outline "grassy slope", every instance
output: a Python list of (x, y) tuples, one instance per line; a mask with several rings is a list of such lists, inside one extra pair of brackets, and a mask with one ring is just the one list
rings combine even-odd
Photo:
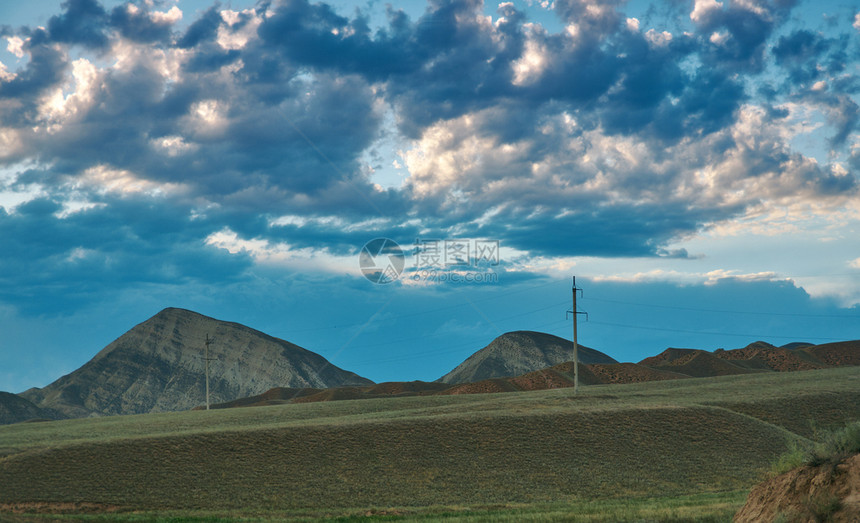
[(165, 509), (247, 511), (344, 509), (350, 507), (488, 506), (513, 503), (548, 504), (630, 496), (675, 496), (749, 488), (796, 432), (805, 433), (812, 423), (829, 425), (860, 418), (860, 368), (842, 368), (783, 374), (760, 374), (634, 384), (583, 387), (578, 397), (569, 389), (503, 394), (411, 397), (160, 414), (0, 426), (0, 491), (0, 502), (88, 502), (150, 510)]

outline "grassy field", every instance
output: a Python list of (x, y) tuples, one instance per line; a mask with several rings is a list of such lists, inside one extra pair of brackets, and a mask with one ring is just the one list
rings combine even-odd
[[(726, 521), (742, 503), (747, 489), (757, 482), (790, 441), (813, 436), (815, 430), (860, 419), (860, 367), (585, 387), (574, 397), (572, 389), (481, 395), (408, 397), (30, 423), (0, 427), (0, 511), (16, 507), (31, 511), (79, 509), (119, 510), (109, 518), (131, 521), (158, 515), (165, 521), (272, 520), (342, 517), (346, 520), (380, 519), (488, 521), (552, 520), (611, 521), (646, 519), (665, 521)], [(105, 515), (78, 515), (74, 518), (101, 518)]]

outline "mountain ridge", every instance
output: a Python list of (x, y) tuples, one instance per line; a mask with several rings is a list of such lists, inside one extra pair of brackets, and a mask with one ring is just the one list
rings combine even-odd
[[(474, 353), (451, 371), (436, 381), (449, 384), (468, 383), (488, 379), (516, 376), (573, 360), (573, 342), (547, 333), (523, 330), (510, 332), (500, 335), (483, 348)], [(595, 363), (618, 363), (615, 359), (603, 353), (580, 344), (578, 348), (578, 356), (580, 363), (588, 364)]]
[[(335, 366), (318, 354), (287, 341), (236, 322), (217, 320), (186, 309), (168, 307), (137, 325), (96, 353), (86, 364), (45, 387), (30, 389), (19, 394), (0, 393), (0, 425), (33, 419), (49, 419), (193, 409), (204, 405), (203, 347), (207, 335), (214, 335), (210, 378), (211, 402), (222, 407), (415, 395), (521, 391), (568, 387), (573, 385), (572, 342), (545, 332), (513, 331), (500, 335), (435, 382), (387, 382), (379, 384)], [(709, 351), (689, 348), (668, 348), (637, 363), (620, 363), (601, 352), (579, 344), (580, 385), (590, 385), (818, 369), (847, 365), (860, 365), (860, 340), (815, 345), (801, 341), (778, 347), (760, 340), (738, 349)]]
[(165, 309), (131, 329), (98, 352), (92, 359), (78, 369), (43, 388), (25, 391), (19, 395), (42, 408), (51, 408), (70, 418), (97, 415), (131, 414), (188, 409), (205, 402), (205, 380), (203, 350), (206, 336), (211, 335), (216, 339), (210, 348), (210, 396), (212, 401), (219, 402), (260, 393), (275, 386), (310, 387), (329, 387), (343, 385), (366, 385), (374, 383), (356, 374), (336, 367), (323, 357), (299, 346), (238, 323), (222, 321), (188, 310), (170, 307)]

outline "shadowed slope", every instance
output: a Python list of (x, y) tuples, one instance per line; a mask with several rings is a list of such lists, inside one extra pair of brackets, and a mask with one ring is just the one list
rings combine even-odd
[(64, 417), (51, 410), (40, 408), (26, 399), (18, 395), (0, 391), (0, 425), (9, 424), (38, 419), (60, 419)]

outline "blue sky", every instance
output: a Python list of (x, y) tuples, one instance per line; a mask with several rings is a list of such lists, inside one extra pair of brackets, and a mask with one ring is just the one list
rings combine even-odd
[[(0, 5), (0, 363), (0, 389), (15, 392), (46, 384), (77, 368), (123, 332), (168, 306), (189, 308), (220, 319), (239, 322), (299, 344), (375, 381), (436, 379), (503, 332), (528, 328), (570, 337), (570, 276), (583, 288), (580, 342), (625, 361), (636, 361), (669, 347), (736, 348), (757, 340), (822, 342), (860, 338), (860, 131), (860, 8), (847, 2), (727, 0), (605, 2), (572, 0), (483, 3), (475, 1), (359, 2), (152, 0), (138, 1), (42, 0)], [(383, 286), (364, 278), (359, 253), (374, 238), (390, 238), (404, 248), (404, 272)], [(455, 246), (499, 245), (495, 258), (428, 267), (427, 256)]]

